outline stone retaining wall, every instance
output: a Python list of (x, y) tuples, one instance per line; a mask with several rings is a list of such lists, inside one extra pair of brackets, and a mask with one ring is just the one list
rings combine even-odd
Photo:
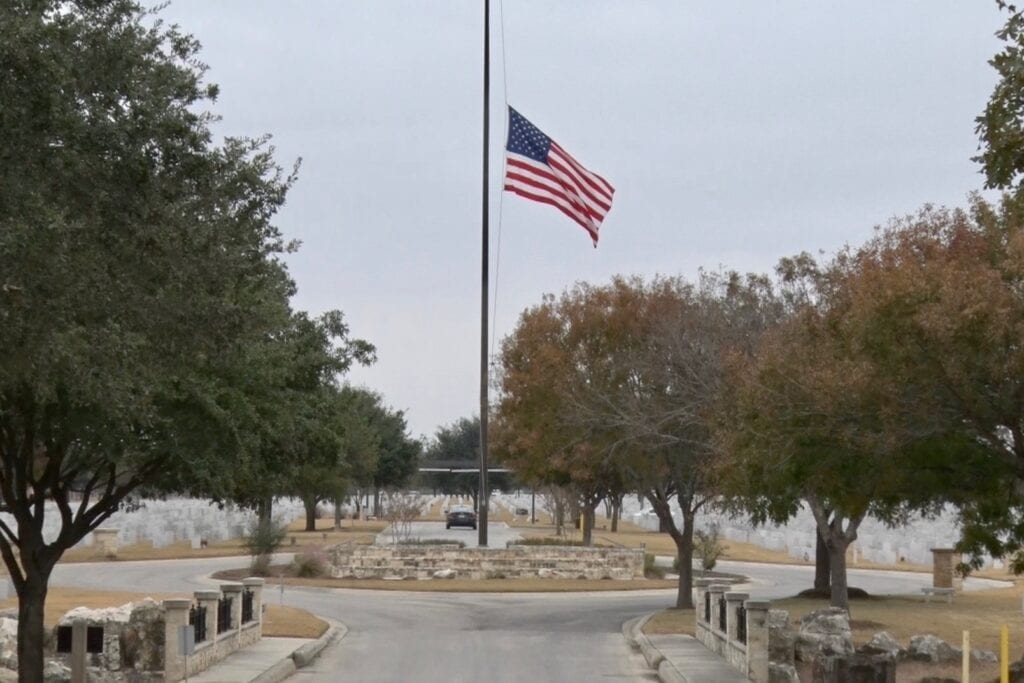
[(505, 548), (464, 548), (434, 545), (360, 546), (346, 543), (327, 550), (332, 576), (339, 578), (381, 578), (404, 579), (457, 578), (471, 579), (520, 578), (626, 579), (643, 578), (644, 552), (640, 550), (617, 548), (594, 548), (559, 546), (534, 546), (516, 545)]
[[(227, 657), (230, 653), (258, 642), (262, 636), (262, 590), (265, 581), (261, 578), (248, 578), (240, 583), (225, 583), (215, 590), (197, 591), (194, 599), (169, 599), (159, 603), (149, 599), (115, 608), (103, 609), (76, 608), (62, 617), (57, 628), (66, 627), (79, 628), (100, 627), (103, 631), (102, 650), (94, 653), (56, 652), (58, 640), (56, 633), (49, 639), (46, 655), (57, 680), (74, 670), (77, 655), (90, 681), (98, 683), (172, 683), (197, 674)], [(189, 611), (193, 604), (206, 606), (206, 639), (196, 644), (193, 654), (186, 658), (178, 652), (179, 629), (189, 623)], [(232, 597), (230, 628), (217, 634), (217, 600), (224, 596)], [(242, 622), (242, 594), (248, 591), (252, 597), (252, 615), (250, 621)], [(16, 635), (16, 621), (12, 632)]]

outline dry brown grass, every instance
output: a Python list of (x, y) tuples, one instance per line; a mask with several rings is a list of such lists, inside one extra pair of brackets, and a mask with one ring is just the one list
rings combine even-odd
[[(1020, 643), (1024, 638), (1024, 616), (1022, 610), (1024, 582), (1011, 588), (957, 594), (952, 605), (936, 601), (927, 603), (919, 596), (897, 596), (853, 601), (851, 605), (853, 636), (856, 644), (863, 644), (879, 631), (889, 631), (905, 648), (909, 643), (910, 637), (917, 634), (932, 634), (957, 647), (961, 646), (963, 630), (970, 631), (971, 647), (999, 652), (1000, 626), (1005, 623), (1009, 626), (1011, 643)], [(692, 635), (694, 628), (694, 610), (665, 610), (655, 615), (645, 626), (644, 633), (683, 633)], [(925, 676), (959, 678), (961, 670), (959, 662), (944, 665), (904, 662), (898, 666), (897, 679), (899, 683), (915, 683)], [(827, 601), (798, 598), (772, 601), (773, 608), (787, 609), (794, 624), (806, 613), (827, 606)], [(998, 676), (998, 665), (971, 663), (972, 680), (989, 681)], [(1020, 654), (1020, 645), (1011, 648), (1011, 656), (1016, 659)]]
[(661, 610), (644, 624), (643, 632), (649, 635), (662, 634), (682, 634), (693, 635), (695, 626), (695, 615), (693, 609), (673, 609)]
[(323, 634), (330, 627), (327, 623), (305, 610), (293, 607), (277, 605), (268, 605), (264, 614), (263, 637), (277, 637), (316, 638)]
[[(48, 593), (44, 614), (45, 625), (54, 626), (64, 614), (75, 607), (85, 607), (96, 609), (122, 606), (127, 603), (140, 601), (148, 597), (158, 601), (166, 599), (182, 598), (191, 599), (193, 595), (186, 593), (144, 593), (61, 588), (51, 588)], [(268, 605), (264, 618), (263, 636), (283, 637), (316, 638), (329, 628), (327, 624), (307, 611), (291, 607)], [(17, 607), (17, 599), (0, 600), (0, 609)]]
[[(136, 602), (148, 597), (158, 601), (168, 599), (194, 597), (187, 593), (146, 593), (92, 590), (53, 587), (49, 589), (44, 610), (44, 620), (47, 626), (55, 625), (66, 612), (76, 607), (84, 606), (92, 609), (116, 607), (132, 602)], [(0, 601), (0, 608), (17, 608), (17, 598)]]

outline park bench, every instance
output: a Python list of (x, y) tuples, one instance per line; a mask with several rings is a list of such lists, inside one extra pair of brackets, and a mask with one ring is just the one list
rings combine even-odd
[(954, 588), (924, 587), (920, 590), (925, 594), (926, 602), (930, 602), (933, 596), (945, 596), (947, 603), (951, 604), (955, 590)]

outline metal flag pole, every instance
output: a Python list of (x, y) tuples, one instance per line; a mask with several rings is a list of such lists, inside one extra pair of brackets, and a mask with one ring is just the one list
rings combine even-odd
[(489, 301), (488, 297), (489, 277), (489, 97), (490, 78), (489, 12), (490, 0), (484, 0), (484, 57), (483, 80), (483, 133), (482, 216), (481, 328), (480, 371), (480, 468), (478, 504), (478, 545), (485, 548), (488, 544), (488, 522), (489, 500), (488, 468), (488, 333)]

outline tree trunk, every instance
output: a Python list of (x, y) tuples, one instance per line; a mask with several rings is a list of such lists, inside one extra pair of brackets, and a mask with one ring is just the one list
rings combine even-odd
[(678, 503), (682, 513), (682, 529), (677, 528), (671, 512), (670, 497), (658, 489), (646, 494), (659, 521), (659, 525), (664, 528), (676, 545), (679, 568), (679, 578), (676, 602), (676, 608), (693, 608), (692, 589), (693, 536), (695, 513), (704, 502), (694, 503), (691, 498), (678, 499)]
[(314, 496), (309, 496), (307, 497), (303, 497), (303, 504), (305, 511), (306, 522), (305, 523), (305, 531), (316, 531), (317, 498)]
[(831, 572), (831, 583), (830, 606), (845, 609), (849, 614), (849, 606), (846, 561), (846, 552), (848, 544), (842, 534), (833, 534), (828, 544), (828, 549)]
[(817, 591), (826, 591), (830, 590), (831, 583), (829, 550), (820, 533), (816, 532), (815, 574), (813, 587)]
[(831, 582), (830, 605), (849, 611), (846, 554), (848, 546), (857, 539), (857, 530), (867, 511), (853, 515), (846, 519), (840, 511), (827, 509), (816, 497), (809, 496), (807, 500), (810, 509), (815, 518), (817, 529), (828, 550)]
[(612, 498), (609, 496), (603, 500), (605, 519), (611, 519), (613, 509), (613, 505)]
[(335, 496), (333, 500), (334, 510), (334, 520), (333, 527), (335, 531), (341, 531), (341, 522), (342, 516), (341, 512), (342, 506), (341, 507), (342, 500), (341, 496)]
[(676, 544), (678, 565), (678, 586), (676, 602), (676, 609), (694, 608), (692, 597), (693, 577), (692, 571), (693, 557), (694, 514), (683, 510), (683, 527), (678, 535), (674, 540)]
[(52, 564), (48, 567), (29, 561), (24, 567), (25, 580), (20, 587), (16, 586), (18, 595), (18, 619), (17, 634), (18, 682), (44, 683), (44, 642), (45, 638), (44, 617), (44, 610)]
[(273, 496), (266, 496), (260, 500), (257, 506), (257, 510), (258, 524), (261, 526), (267, 526), (271, 524), (272, 520), (272, 516)]
[(381, 494), (380, 490), (375, 488), (373, 498), (373, 516), (378, 520), (382, 518), (381, 509)]
[(593, 540), (593, 530), (596, 519), (596, 508), (599, 503), (598, 501), (592, 506), (588, 504), (582, 512), (581, 519), (583, 526), (582, 542), (583, 546), (588, 547), (592, 546)]
[(618, 501), (613, 502), (612, 510), (611, 525), (611, 532), (617, 532), (619, 519), (621, 512), (621, 500), (616, 500)]

